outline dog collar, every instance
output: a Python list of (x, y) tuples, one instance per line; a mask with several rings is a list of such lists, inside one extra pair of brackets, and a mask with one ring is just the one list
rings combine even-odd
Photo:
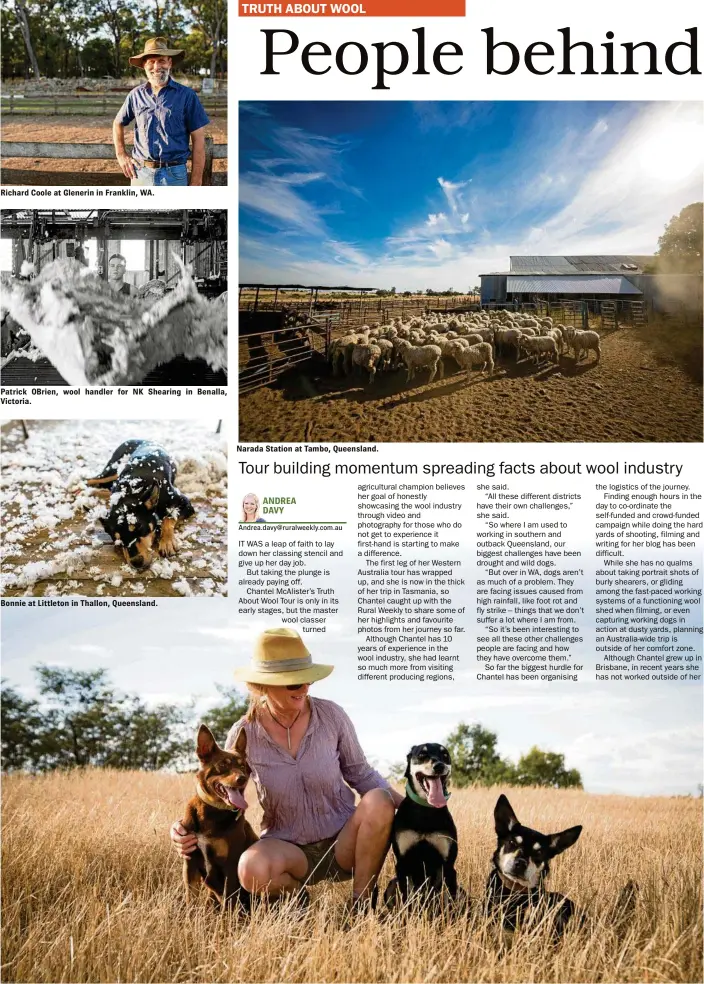
[[(413, 789), (410, 782), (407, 780), (405, 792), (408, 797), (417, 804), (430, 808), (436, 808), (431, 806), (426, 799), (421, 798)], [(447, 793), (445, 798), (447, 799), (450, 797), (451, 793)]]
[(217, 800), (207, 795), (202, 789), (198, 781), (196, 784), (196, 790), (199, 797), (205, 804), (217, 809), (220, 809), (227, 812), (240, 813), (242, 812), (240, 808), (235, 808), (224, 804), (222, 800)]

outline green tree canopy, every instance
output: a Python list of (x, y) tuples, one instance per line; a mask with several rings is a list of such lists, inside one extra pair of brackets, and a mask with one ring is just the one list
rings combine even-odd
[(508, 758), (502, 758), (497, 750), (498, 735), (479, 724), (470, 725), (461, 722), (448, 737), (445, 743), (453, 759), (452, 781), (459, 787), (470, 785), (527, 785), (557, 788), (583, 788), (580, 773), (575, 769), (566, 769), (563, 754), (540, 750), (536, 746), (523, 755), (515, 766)]
[(673, 216), (662, 235), (658, 240), (657, 267), (658, 272), (703, 274), (703, 217), (704, 203), (697, 202), (684, 207), (677, 216)]
[(508, 784), (513, 782), (512, 768), (509, 762), (502, 759), (496, 749), (498, 738), (496, 734), (478, 724), (471, 726), (461, 722), (448, 737), (445, 744), (452, 757), (453, 765), (453, 781), (458, 787), (475, 784), (484, 785), (494, 785), (502, 782)]
[(43, 77), (107, 76), (120, 77), (123, 73), (144, 77), (138, 68), (129, 67), (128, 57), (142, 50), (146, 38), (162, 35), (187, 53), (175, 71), (198, 74), (202, 69), (214, 73), (225, 71), (227, 48), (227, 0), (205, 0), (201, 3), (193, 3), (188, 0), (0, 0), (1, 13), (2, 75), (4, 79), (14, 77), (37, 78), (40, 73)]
[(2, 743), (4, 768), (38, 770), (93, 766), (153, 770), (184, 762), (192, 750), (193, 708), (165, 704), (149, 707), (135, 695), (120, 694), (111, 687), (105, 670), (79, 671), (58, 667), (39, 666), (35, 668), (43, 703), (25, 699), (12, 687), (4, 687), (2, 695)]
[(247, 712), (248, 700), (239, 693), (236, 688), (216, 685), (221, 698), (221, 702), (201, 716), (201, 720), (209, 727), (220, 746), (224, 746), (227, 735), (231, 727)]
[(575, 769), (565, 769), (564, 754), (544, 751), (534, 746), (528, 752), (520, 757), (515, 768), (515, 784), (526, 786), (539, 786), (555, 788), (582, 788), (582, 783), (579, 771)]

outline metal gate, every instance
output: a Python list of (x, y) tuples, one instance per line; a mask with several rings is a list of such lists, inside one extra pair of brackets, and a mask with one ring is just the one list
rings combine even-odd
[(332, 332), (331, 318), (314, 315), (308, 324), (240, 334), (239, 339), (239, 393), (244, 394), (272, 384), (281, 375), (296, 367), (302, 368), (316, 356), (327, 358)]
[(615, 330), (618, 326), (616, 304), (614, 301), (602, 301), (600, 304), (600, 311), (602, 322), (601, 326), (603, 330)]

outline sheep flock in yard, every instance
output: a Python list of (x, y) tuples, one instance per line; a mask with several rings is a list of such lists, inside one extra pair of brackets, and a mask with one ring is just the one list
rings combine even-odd
[(530, 359), (536, 366), (547, 363), (557, 364), (562, 356), (571, 352), (576, 363), (594, 354), (597, 363), (601, 355), (599, 333), (556, 324), (551, 317), (535, 317), (505, 310), (417, 316), (404, 320), (396, 318), (390, 324), (365, 326), (334, 339), (329, 348), (329, 358), (334, 376), (350, 376), (360, 372), (367, 375), (370, 385), (378, 372), (406, 368), (406, 382), (411, 382), (419, 371), (428, 370), (428, 382), (444, 376), (450, 359), (461, 370), (466, 370), (468, 382), (473, 369), (492, 375), (497, 359), (512, 360)]

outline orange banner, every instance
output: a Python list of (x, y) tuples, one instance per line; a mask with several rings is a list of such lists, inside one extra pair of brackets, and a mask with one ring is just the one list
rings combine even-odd
[(447, 16), (460, 17), (465, 16), (465, 0), (361, 0), (355, 2), (288, 2), (240, 2), (239, 12), (241, 16), (278, 16), (293, 17), (297, 16), (318, 17), (366, 17), (370, 16), (427, 17)]

